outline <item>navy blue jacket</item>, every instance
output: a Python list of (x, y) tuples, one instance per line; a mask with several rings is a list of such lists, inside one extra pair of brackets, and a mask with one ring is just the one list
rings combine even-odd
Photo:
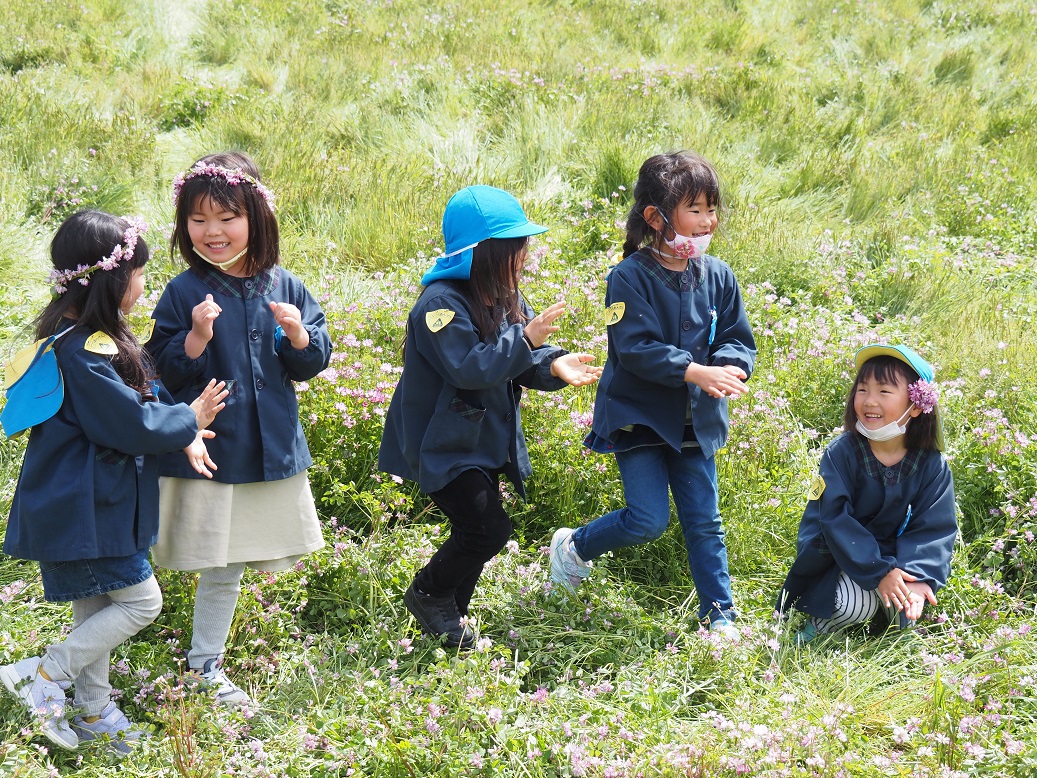
[[(523, 338), (523, 325), (502, 323), (491, 342), (482, 342), (471, 318), (472, 304), (453, 281), (436, 281), (425, 288), (408, 316), (404, 369), (388, 409), (378, 459), (378, 468), (414, 481), (427, 493), (440, 490), (467, 469), (480, 469), (488, 473), (504, 472), (522, 496), (522, 481), (532, 472), (521, 426), (519, 407), (522, 387), (552, 391), (568, 384), (550, 374), (552, 360), (568, 352), (546, 345), (532, 351)], [(433, 333), (425, 314), (435, 320), (437, 311), (453, 312), (449, 322)], [(527, 316), (533, 312), (523, 303)]]
[[(170, 281), (154, 311), (155, 331), (146, 345), (156, 362), (160, 377), (176, 400), (194, 400), (211, 378), (227, 381), (231, 390), (226, 405), (210, 427), (217, 435), (206, 443), (217, 468), (213, 480), (225, 483), (245, 483), (280, 480), (295, 475), (313, 464), (298, 416), (298, 404), (293, 381), (310, 380), (330, 364), (331, 344), (323, 311), (298, 278), (278, 265), (253, 277), (241, 279), (208, 269), (200, 273), (191, 268)], [(208, 293), (223, 310), (214, 323), (214, 335), (198, 359), (188, 359), (183, 346), (192, 326), (192, 310)], [(272, 302), (288, 302), (299, 308), (311, 342), (303, 350), (295, 350), (287, 338), (275, 338), (278, 326), (268, 305)], [(160, 475), (184, 478), (200, 478), (182, 453), (161, 458)]]
[(641, 250), (622, 260), (607, 277), (606, 306), (624, 305), (621, 318), (608, 326), (608, 357), (596, 394), (592, 431), (598, 436), (614, 441), (617, 431), (628, 425), (642, 425), (651, 429), (667, 444), (680, 451), (690, 402), (695, 438), (708, 458), (726, 443), (728, 428), (727, 400), (714, 398), (683, 378), (690, 363), (715, 366), (738, 365), (749, 377), (754, 369), (756, 346), (734, 275), (727, 263), (706, 254), (701, 263), (692, 262), (681, 276), (679, 293), (664, 282), (665, 268)]
[(64, 400), (56, 415), (31, 429), (6, 531), (4, 552), (14, 557), (52, 562), (128, 556), (151, 547), (158, 538), (158, 454), (180, 450), (192, 442), (198, 429), (195, 413), (186, 404), (170, 405), (171, 399), (160, 387), (159, 402), (144, 402), (139, 392), (126, 385), (113, 368), (110, 357), (84, 350), (83, 345), (92, 332), (79, 326), (56, 342), (55, 351), (64, 384)]
[(896, 567), (929, 584), (935, 593), (946, 584), (957, 528), (952, 476), (944, 456), (937, 450), (912, 450), (893, 468), (880, 464), (866, 440), (852, 432), (842, 434), (824, 450), (814, 491), (823, 488), (818, 499), (808, 501), (798, 532), (797, 554), (778, 600), (779, 611), (791, 606), (818, 618), (832, 617), (836, 586), (840, 570), (865, 591), (876, 590), (883, 577)]

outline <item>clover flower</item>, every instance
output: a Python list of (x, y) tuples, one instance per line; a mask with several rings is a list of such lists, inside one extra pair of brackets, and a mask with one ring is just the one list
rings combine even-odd
[(924, 413), (931, 413), (935, 408), (939, 398), (939, 390), (935, 383), (921, 379), (908, 386), (909, 400)]
[(142, 218), (133, 216), (122, 217), (129, 225), (123, 234), (122, 243), (116, 246), (111, 253), (92, 265), (80, 265), (73, 269), (63, 270), (53, 269), (49, 276), (49, 280), (52, 285), (52, 294), (56, 297), (67, 291), (69, 283), (74, 280), (83, 286), (89, 285), (89, 275), (98, 270), (110, 271), (116, 268), (125, 260), (132, 258), (135, 252), (137, 243), (141, 235), (148, 230), (148, 225)]

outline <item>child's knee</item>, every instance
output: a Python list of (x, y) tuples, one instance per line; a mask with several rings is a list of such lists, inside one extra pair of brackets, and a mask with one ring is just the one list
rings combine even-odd
[(628, 532), (639, 544), (647, 543), (658, 539), (664, 534), (669, 522), (669, 511), (664, 515), (643, 510), (635, 510), (628, 507), (625, 518)]

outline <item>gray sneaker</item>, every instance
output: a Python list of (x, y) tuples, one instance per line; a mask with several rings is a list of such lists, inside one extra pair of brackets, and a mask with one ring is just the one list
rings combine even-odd
[(229, 705), (249, 705), (253, 702), (246, 692), (230, 680), (222, 668), (222, 657), (206, 661), (201, 670), (192, 668), (189, 672), (200, 680), (201, 685), (208, 688), (219, 702)]
[(141, 729), (132, 724), (123, 712), (111, 700), (101, 712), (99, 720), (92, 722), (86, 722), (82, 716), (77, 716), (73, 719), (71, 727), (78, 735), (80, 743), (95, 740), (106, 740), (112, 749), (121, 754), (130, 754), (137, 743), (145, 734)]
[(60, 747), (74, 750), (79, 744), (79, 739), (70, 727), (65, 714), (66, 699), (64, 690), (58, 682), (47, 680), (40, 673), (41, 657), (29, 657), (18, 662), (0, 667), (0, 679), (11, 694), (20, 699), (30, 712), (39, 718), (42, 732), (51, 742)]
[(594, 563), (583, 561), (576, 552), (572, 540), (573, 529), (564, 527), (556, 530), (552, 537), (550, 548), (550, 580), (555, 583), (563, 585), (570, 590), (574, 590), (585, 579), (589, 576)]
[(412, 582), (404, 595), (404, 603), (408, 610), (415, 618), (426, 632), (440, 638), (445, 637), (445, 646), (465, 649), (475, 645), (475, 634), (470, 627), (462, 623), (462, 619), (453, 596), (441, 597), (433, 597), (417, 590)]

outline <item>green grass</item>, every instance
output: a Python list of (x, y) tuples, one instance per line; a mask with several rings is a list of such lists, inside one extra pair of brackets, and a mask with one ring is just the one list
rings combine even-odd
[[(83, 206), (144, 215), (152, 224), (149, 293), (179, 269), (165, 255), (171, 177), (204, 153), (236, 147), (253, 154), (277, 197), (285, 264), (325, 298), (341, 372), (311, 382), (303, 397), (303, 417), (316, 461), (311, 473), (330, 545), (275, 579), (249, 575), (233, 630), (228, 664), (259, 701), (256, 712), (222, 712), (170, 692), (190, 630), (191, 578), (161, 571), (166, 605), (157, 623), (117, 651), (124, 709), (155, 731), (141, 751), (118, 765), (102, 750), (51, 754), (14, 701), (0, 697), (0, 775), (522, 775), (1037, 775), (1037, 658), (1032, 637), (1037, 469), (1032, 436), (1037, 420), (1037, 243), (1034, 9), (1020, 0), (847, 2), (709, 0), (696, 4), (596, 1), (502, 2), (159, 0), (12, 0), (0, 11), (0, 230), (0, 354), (26, 344), (29, 323), (46, 300), (49, 238), (63, 217)], [(697, 607), (679, 534), (603, 559), (576, 598), (546, 592), (543, 546), (558, 523), (580, 524), (623, 502), (615, 463), (580, 449), (594, 389), (530, 397), (524, 415), (534, 468), (528, 502), (514, 504), (516, 546), (490, 564), (473, 606), (488, 646), (465, 657), (445, 653), (417, 634), (400, 601), (411, 575), (443, 537), (438, 516), (412, 486), (380, 478), (373, 470), (386, 396), (418, 278), (442, 246), (439, 221), (449, 194), (474, 182), (514, 191), (534, 220), (553, 227), (536, 245), (526, 290), (539, 307), (562, 295), (571, 309), (555, 342), (605, 357), (599, 311), (636, 171), (648, 154), (689, 147), (712, 158), (724, 179), (727, 206), (713, 250), (736, 269), (761, 351), (751, 393), (732, 405), (732, 439), (717, 461), (742, 637), (737, 645), (719, 644), (692, 623)], [(797, 650), (771, 617), (773, 598), (791, 559), (805, 490), (840, 418), (856, 347), (874, 339), (903, 339), (936, 362), (963, 532), (951, 581), (917, 642), (855, 632)], [(40, 652), (69, 623), (68, 608), (44, 604), (35, 565), (0, 558), (0, 662)], [(10, 505), (24, 442), (0, 445), (0, 509)]]

